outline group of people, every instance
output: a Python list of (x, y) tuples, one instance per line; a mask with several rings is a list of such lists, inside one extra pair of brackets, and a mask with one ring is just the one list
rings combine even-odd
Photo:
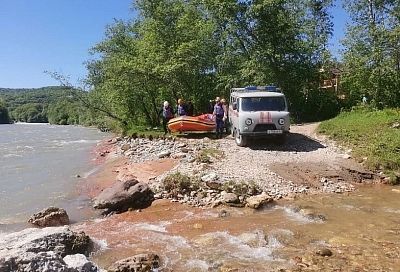
[[(168, 121), (175, 117), (175, 111), (171, 106), (168, 101), (164, 101), (163, 106), (160, 112), (162, 115), (164, 133), (166, 134), (169, 132), (167, 127)], [(183, 99), (178, 99), (177, 103), (176, 114), (178, 116), (193, 116), (194, 112), (194, 108), (193, 103), (189, 100), (186, 104)]]
[[(221, 99), (220, 97), (216, 97), (216, 99), (210, 101), (210, 106), (209, 113), (215, 117), (216, 125), (216, 138), (222, 138), (223, 133), (226, 126), (227, 119), (228, 115), (228, 107), (225, 99)], [(168, 101), (164, 101), (162, 109), (160, 112), (162, 115), (164, 133), (166, 134), (169, 132), (167, 125), (170, 120), (175, 117), (175, 111)], [(178, 99), (177, 103), (176, 114), (178, 116), (194, 116), (194, 107), (192, 102), (188, 100), (187, 104), (183, 99)]]

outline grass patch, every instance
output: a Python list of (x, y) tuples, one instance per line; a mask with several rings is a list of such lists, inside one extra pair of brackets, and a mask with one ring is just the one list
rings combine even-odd
[(224, 183), (221, 189), (229, 193), (234, 193), (238, 195), (255, 195), (261, 193), (262, 190), (253, 181), (249, 182), (239, 182), (229, 181), (225, 183)]
[(163, 181), (162, 190), (170, 192), (173, 196), (177, 196), (179, 194), (183, 194), (191, 191), (195, 191), (199, 190), (201, 182), (200, 179), (199, 179), (182, 174), (183, 173), (176, 172), (165, 177)]
[[(366, 164), (370, 169), (377, 170), (382, 170), (390, 176), (397, 176), (400, 172), (400, 130), (393, 125), (400, 122), (400, 109), (373, 110), (365, 108), (359, 108), (350, 112), (343, 112), (333, 119), (322, 122), (318, 128), (318, 132), (326, 134), (343, 145), (352, 148), (353, 154), (356, 158), (362, 158), (367, 157)], [(394, 183), (399, 182), (398, 178), (390, 178)]]
[(221, 150), (214, 148), (205, 148), (198, 152), (195, 159), (196, 159), (196, 161), (203, 163), (210, 163), (212, 162), (212, 158), (220, 158), (224, 156), (223, 152)]
[(123, 133), (125, 137), (126, 136), (133, 137), (135, 138), (137, 137), (144, 138), (149, 138), (154, 139), (161, 138), (164, 136), (164, 132), (162, 128), (152, 128), (144, 126), (131, 126)]

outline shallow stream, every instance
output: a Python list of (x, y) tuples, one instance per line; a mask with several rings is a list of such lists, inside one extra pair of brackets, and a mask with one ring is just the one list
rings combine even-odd
[[(395, 187), (374, 186), (362, 188), (355, 192), (347, 195), (336, 194), (317, 196), (304, 196), (292, 201), (280, 202), (257, 211), (249, 209), (226, 208), (212, 209), (196, 209), (163, 200), (155, 202), (151, 207), (141, 212), (129, 212), (85, 223), (75, 228), (83, 230), (96, 239), (101, 247), (91, 258), (105, 268), (115, 261), (140, 253), (147, 252), (155, 253), (160, 256), (166, 271), (400, 271), (400, 190)], [(320, 256), (315, 252), (328, 248), (334, 254), (329, 257)]]

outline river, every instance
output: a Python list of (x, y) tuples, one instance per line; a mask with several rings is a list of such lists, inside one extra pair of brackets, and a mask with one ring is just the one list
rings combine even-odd
[(91, 151), (97, 143), (109, 135), (94, 129), (77, 126), (57, 126), (46, 124), (27, 124), (20, 123), (9, 125), (0, 125), (0, 232), (22, 227), (31, 214), (51, 205), (67, 208), (72, 221), (78, 220), (85, 216), (79, 211), (88, 204), (88, 199), (77, 199), (74, 193), (74, 188), (79, 180), (77, 174), (83, 178), (91, 173), (95, 169), (95, 165), (91, 162)]
[[(94, 253), (93, 260), (104, 268), (116, 261), (139, 253), (148, 252), (159, 254), (166, 271), (239, 271), (256, 272), (269, 271), (400, 271), (400, 241), (397, 237), (400, 233), (399, 204), (400, 190), (389, 186), (375, 185), (362, 187), (355, 192), (348, 194), (325, 194), (317, 196), (304, 196), (291, 201), (282, 201), (259, 210), (223, 207), (215, 209), (197, 209), (163, 200), (154, 202), (151, 207), (139, 212), (129, 212), (84, 223), (75, 227), (78, 230), (83, 230), (101, 245), (102, 249)], [(332, 257), (319, 256), (317, 252), (327, 248), (332, 252)], [(311, 214), (320, 215), (323, 220), (318, 217), (308, 216)], [(306, 213), (298, 212), (299, 207), (303, 209)]]

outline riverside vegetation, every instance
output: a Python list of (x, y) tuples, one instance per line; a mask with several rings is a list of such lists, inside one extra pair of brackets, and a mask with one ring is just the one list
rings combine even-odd
[(390, 178), (390, 184), (396, 184), (400, 183), (400, 111), (395, 109), (388, 109), (380, 111), (376, 110), (372, 110), (367, 107), (359, 107), (350, 112), (343, 112), (333, 119), (322, 122), (319, 128), (319, 132), (330, 135), (334, 139), (347, 146), (352, 148), (354, 155), (372, 169), (380, 171), (384, 170)]

